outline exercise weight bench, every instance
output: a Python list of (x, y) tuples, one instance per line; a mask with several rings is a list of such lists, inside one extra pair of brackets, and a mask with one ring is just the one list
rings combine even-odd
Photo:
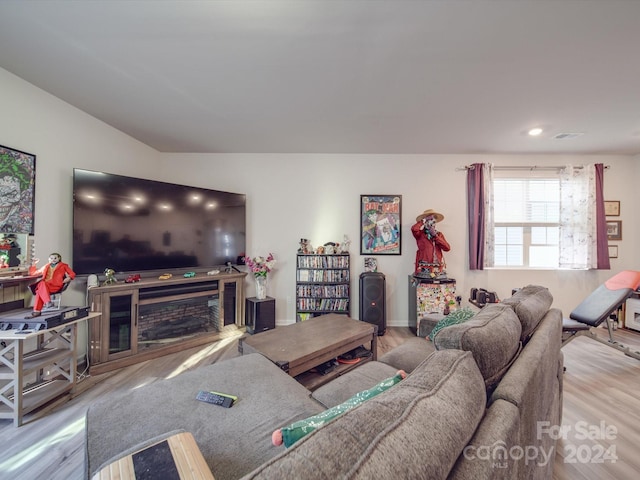
[[(581, 335), (586, 335), (593, 339), (618, 350), (633, 358), (640, 360), (640, 352), (631, 350), (613, 339), (613, 330), (610, 317), (640, 286), (640, 272), (626, 270), (615, 275), (597, 288), (572, 311), (569, 319), (563, 319), (562, 346)], [(607, 325), (609, 336), (608, 340), (601, 338), (592, 331), (592, 327), (599, 327), (604, 321)]]

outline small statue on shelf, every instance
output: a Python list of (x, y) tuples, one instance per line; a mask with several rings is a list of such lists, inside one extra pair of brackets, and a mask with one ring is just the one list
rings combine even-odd
[(331, 255), (337, 253), (336, 250), (336, 244), (332, 242), (328, 242), (324, 244), (324, 249), (326, 254)]
[(301, 237), (299, 245), (298, 253), (306, 254), (310, 254), (314, 253), (314, 250), (310, 243), (308, 239), (302, 238)]
[(105, 277), (106, 277), (104, 283), (103, 281), (103, 286), (104, 286), (117, 283), (117, 279), (115, 276), (115, 272), (114, 270), (110, 268), (106, 268), (104, 271)]
[(343, 240), (343, 241), (340, 245), (340, 253), (349, 253), (349, 252), (351, 241), (347, 235), (345, 233)]

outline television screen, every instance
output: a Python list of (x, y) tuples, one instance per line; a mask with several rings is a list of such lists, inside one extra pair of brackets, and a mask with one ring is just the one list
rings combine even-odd
[(235, 265), (245, 252), (246, 195), (78, 169), (74, 169), (73, 186), (73, 260), (72, 267), (77, 274), (99, 274), (109, 267), (118, 272), (136, 272), (152, 270), (168, 270), (182, 268), (207, 268), (231, 263)]

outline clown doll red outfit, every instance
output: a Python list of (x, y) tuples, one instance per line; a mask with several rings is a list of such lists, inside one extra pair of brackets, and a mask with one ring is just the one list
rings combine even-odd
[(443, 234), (435, 229), (436, 223), (444, 219), (443, 215), (431, 209), (425, 211), (416, 218), (416, 222), (411, 228), (412, 233), (416, 240), (418, 249), (416, 253), (415, 266), (415, 272), (419, 272), (421, 263), (424, 265), (440, 265), (440, 270), (444, 271), (445, 264), (442, 251), (446, 252), (450, 251), (450, 246)]
[(44, 305), (51, 301), (50, 295), (61, 291), (66, 283), (68, 283), (75, 278), (76, 274), (67, 264), (61, 261), (61, 255), (57, 253), (52, 253), (49, 257), (49, 263), (44, 266), (40, 271), (34, 273), (42, 273), (42, 278), (36, 283), (29, 286), (35, 297), (33, 312), (25, 318), (32, 318), (40, 316)]

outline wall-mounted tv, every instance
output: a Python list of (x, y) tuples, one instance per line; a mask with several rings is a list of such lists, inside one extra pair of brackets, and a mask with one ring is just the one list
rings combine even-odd
[(246, 245), (246, 195), (79, 169), (73, 170), (73, 260), (72, 267), (77, 274), (99, 274), (109, 267), (120, 273), (180, 269), (208, 268), (241, 261)]

